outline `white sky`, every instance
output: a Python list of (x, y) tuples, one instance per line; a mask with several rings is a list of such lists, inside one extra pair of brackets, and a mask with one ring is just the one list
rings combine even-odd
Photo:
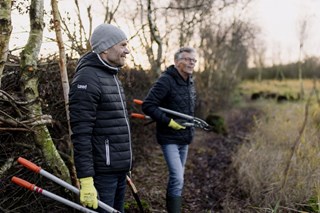
[(257, 0), (256, 4), (254, 4), (254, 13), (257, 18), (257, 22), (262, 31), (262, 39), (266, 42), (267, 50), (267, 58), (270, 63), (285, 63), (289, 61), (297, 61), (299, 57), (299, 22), (305, 18), (307, 21), (306, 36), (303, 55), (306, 56), (320, 56), (320, 0)]
[[(262, 30), (261, 38), (265, 43), (267, 49), (266, 54), (266, 59), (268, 64), (276, 63), (285, 63), (299, 60), (299, 20), (306, 19), (308, 20), (303, 56), (320, 56), (320, 0), (254, 0), (251, 11), (254, 21)], [(26, 15), (22, 17), (17, 15), (17, 13), (12, 13), (13, 30), (10, 42), (10, 49), (22, 47), (27, 43), (29, 24), (28, 20), (30, 18)], [(47, 41), (44, 37), (44, 42), (42, 46), (41, 54), (52, 51), (57, 52), (57, 48), (54, 43), (46, 43)], [(67, 0), (60, 0), (60, 3), (59, 7), (72, 13), (74, 11), (73, 7), (68, 4), (70, 2), (73, 6), (73, 1)], [(54, 33), (48, 34), (48, 32), (43, 35), (47, 37), (55, 38)], [(50, 7), (50, 0), (44, 0), (46, 8)], [(83, 3), (84, 1), (79, 1)]]

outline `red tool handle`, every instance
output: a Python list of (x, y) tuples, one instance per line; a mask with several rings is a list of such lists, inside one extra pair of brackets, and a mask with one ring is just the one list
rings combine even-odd
[(41, 169), (42, 168), (33, 163), (21, 157), (19, 157), (18, 160), (18, 162), (30, 170), (36, 172), (34, 173), (39, 173)]
[(18, 185), (26, 188), (32, 191), (34, 190), (35, 184), (31, 184), (31, 183), (20, 178), (13, 176), (11, 180), (13, 182)]
[(131, 113), (131, 117), (134, 118), (142, 119), (146, 119), (146, 116), (142, 114), (138, 113)]
[(143, 103), (143, 101), (138, 99), (133, 99), (133, 102), (137, 104), (142, 105)]

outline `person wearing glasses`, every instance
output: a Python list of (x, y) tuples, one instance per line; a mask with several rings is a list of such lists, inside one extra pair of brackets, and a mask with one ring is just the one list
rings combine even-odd
[(94, 209), (98, 208), (98, 212), (102, 213), (107, 212), (98, 206), (98, 199), (119, 211), (124, 213), (124, 203), (126, 188), (126, 176), (132, 167), (131, 133), (125, 95), (124, 90), (118, 76), (120, 69), (125, 63), (126, 57), (129, 53), (127, 37), (123, 31), (117, 27), (110, 24), (101, 24), (96, 27), (91, 36), (90, 41), (92, 50), (87, 53), (79, 59), (73, 79), (70, 87), (69, 98), (69, 103), (70, 121), (72, 132), (71, 138), (74, 150), (74, 161), (78, 178), (80, 183), (80, 202), (84, 205)]
[(157, 80), (149, 91), (143, 102), (142, 107), (143, 112), (154, 120), (156, 121), (156, 132), (157, 141), (160, 145), (163, 153), (164, 158), (167, 164), (169, 175), (166, 194), (166, 208), (169, 213), (180, 213), (182, 204), (182, 196), (184, 181), (184, 171), (188, 153), (189, 145), (192, 141), (194, 134), (194, 127), (186, 126), (182, 126), (180, 118), (167, 114), (158, 108), (160, 107), (165, 108), (189, 115), (194, 117), (196, 93), (194, 83), (192, 76), (196, 62), (196, 52), (194, 48), (188, 47), (181, 47), (174, 55), (174, 64), (168, 67)]

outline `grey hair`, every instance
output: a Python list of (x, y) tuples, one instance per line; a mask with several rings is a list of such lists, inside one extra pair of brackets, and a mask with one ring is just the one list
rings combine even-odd
[(176, 60), (180, 59), (181, 53), (185, 52), (190, 53), (194, 53), (197, 51), (193, 48), (189, 47), (181, 47), (174, 55), (174, 60)]

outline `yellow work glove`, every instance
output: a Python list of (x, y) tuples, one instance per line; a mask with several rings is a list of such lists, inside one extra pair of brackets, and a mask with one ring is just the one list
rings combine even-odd
[(81, 178), (79, 179), (80, 183), (80, 203), (91, 208), (96, 209), (98, 208), (98, 205), (97, 192), (94, 186), (93, 179), (92, 177), (88, 177), (84, 178)]
[(176, 130), (185, 129), (186, 127), (181, 125), (173, 120), (174, 119), (171, 119), (168, 126)]

